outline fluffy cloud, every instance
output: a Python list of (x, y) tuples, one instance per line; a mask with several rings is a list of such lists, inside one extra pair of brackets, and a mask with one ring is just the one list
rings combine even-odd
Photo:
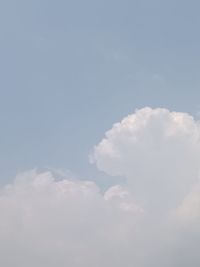
[(149, 258), (138, 266), (187, 266), (193, 261), (193, 266), (199, 266), (200, 262), (197, 248), (200, 244), (200, 183), (199, 179), (200, 163), (200, 124), (191, 116), (185, 113), (171, 112), (166, 109), (157, 108), (159, 109), (144, 108), (128, 116), (118, 123), (114, 124), (112, 128), (106, 133), (104, 138), (94, 149), (93, 155), (90, 156), (91, 162), (96, 164), (99, 170), (113, 176), (122, 176), (126, 178), (126, 185), (134, 197), (137, 204), (141, 206), (144, 211), (144, 220), (140, 226), (143, 231), (140, 238), (145, 240), (142, 249), (148, 251), (144, 244), (151, 244), (154, 248), (154, 253), (145, 253), (144, 256)]
[(171, 208), (180, 201), (188, 191), (188, 188), (197, 180), (199, 171), (200, 161), (200, 130), (199, 123), (187, 114), (174, 112), (170, 112), (165, 109), (158, 109), (144, 108), (129, 116), (122, 120), (122, 122), (114, 124), (113, 128), (107, 132), (104, 139), (94, 148), (94, 154), (91, 158), (96, 164), (99, 169), (113, 176), (118, 175), (125, 176), (129, 187), (134, 193), (138, 200), (156, 209), (156, 213), (159, 205), (162, 210), (164, 205)]
[(0, 196), (0, 213), (1, 217), (0, 224), (0, 264), (7, 267), (14, 266), (36, 266), (40, 267), (49, 266), (103, 266), (118, 266), (117, 259), (120, 261), (119, 255), (116, 255), (122, 245), (126, 246), (126, 243), (129, 238), (129, 234), (134, 235), (134, 226), (137, 218), (141, 211), (135, 205), (132, 201), (127, 191), (120, 186), (111, 188), (104, 194), (100, 193), (99, 188), (92, 182), (87, 182), (73, 181), (65, 179), (61, 181), (56, 181), (53, 177), (51, 173), (39, 173), (31, 171), (18, 176), (13, 184), (8, 185), (1, 189)]
[(198, 250), (200, 243), (200, 183), (199, 179), (200, 161), (200, 132), (199, 123), (187, 114), (171, 112), (165, 109), (158, 109), (144, 108), (127, 117), (112, 127), (106, 134), (104, 139), (94, 148), (94, 152), (90, 157), (91, 161), (97, 165), (98, 169), (114, 176), (122, 175), (125, 179), (124, 185), (115, 185), (104, 192), (92, 181), (80, 181), (68, 178), (56, 179), (51, 172), (38, 173), (33, 170), (17, 176), (13, 183), (0, 187), (0, 265), (6, 267), (18, 266), (23, 267), (52, 267), (56, 266), (85, 267), (119, 267), (148, 267), (161, 267), (189, 266), (187, 265), (199, 266), (200, 262)]

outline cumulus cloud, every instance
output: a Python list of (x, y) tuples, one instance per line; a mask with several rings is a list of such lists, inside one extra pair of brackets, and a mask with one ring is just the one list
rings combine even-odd
[(1, 253), (0, 262), (1, 266), (42, 266), (103, 266), (111, 266), (121, 266), (114, 261), (120, 260), (119, 255), (113, 255), (118, 253), (120, 246), (125, 246), (130, 234), (134, 235), (134, 227), (137, 217), (140, 212), (132, 202), (128, 192), (121, 187), (110, 189), (104, 194), (100, 193), (100, 189), (92, 182), (84, 181), (73, 181), (66, 179), (60, 181), (56, 181), (51, 173), (38, 173), (34, 170), (17, 176), (13, 184), (8, 185), (1, 189), (0, 196), (0, 212), (1, 216), (0, 225), (0, 249)]
[(23, 267), (52, 267), (56, 266), (85, 267), (116, 267), (120, 266), (131, 267), (161, 267), (190, 266), (188, 265), (199, 266), (200, 262), (198, 250), (200, 243), (200, 182), (199, 178), (200, 162), (200, 124), (187, 114), (183, 113), (171, 112), (166, 109), (158, 109), (144, 108), (125, 118), (120, 122), (113, 125), (112, 129), (107, 132), (103, 140), (95, 147), (90, 159), (101, 170), (112, 176), (122, 176), (126, 179), (124, 185), (115, 184), (104, 193), (93, 181), (81, 181), (65, 177), (61, 180), (56, 178), (51, 172), (38, 173), (34, 170), (18, 175), (13, 183), (0, 187), (0, 265), (6, 267), (18, 266)]
[(99, 169), (113, 176), (118, 175), (125, 176), (129, 187), (138, 198), (138, 200), (157, 209), (160, 203), (162, 210), (164, 205), (172, 207), (183, 198), (188, 191), (188, 188), (197, 180), (199, 171), (200, 161), (200, 130), (199, 123), (187, 114), (174, 112), (170, 112), (165, 109), (158, 109), (144, 108), (127, 117), (120, 122), (115, 124), (106, 134), (104, 139), (95, 147), (93, 156), (91, 157)]
[[(106, 132), (105, 136), (101, 142), (94, 148), (94, 152), (90, 157), (91, 162), (96, 164), (99, 170), (113, 176), (122, 176), (126, 178), (126, 185), (134, 197), (135, 201), (144, 210), (145, 218), (141, 227), (144, 231), (140, 237), (145, 239), (145, 244), (151, 242), (155, 249), (156, 256), (154, 253), (150, 255), (147, 263), (146, 261), (140, 266), (188, 266), (192, 260), (194, 266), (199, 266), (200, 261), (196, 247), (200, 245), (199, 227), (200, 211), (200, 183), (199, 179), (200, 163), (200, 126), (199, 121), (195, 121), (193, 117), (185, 113), (172, 112), (162, 108), (152, 109), (148, 107), (139, 110), (123, 119), (121, 122), (114, 124), (112, 128)], [(152, 236), (148, 235), (151, 230)]]

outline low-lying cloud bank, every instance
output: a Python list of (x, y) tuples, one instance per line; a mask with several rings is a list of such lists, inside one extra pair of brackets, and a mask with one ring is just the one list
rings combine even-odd
[(200, 242), (200, 184), (199, 180), (200, 162), (200, 124), (187, 114), (183, 113), (170, 112), (165, 109), (157, 109), (145, 108), (135, 112), (116, 124), (105, 134), (105, 138), (95, 147), (90, 159), (96, 165), (98, 169), (112, 176), (122, 176), (126, 178), (126, 184), (122, 186), (116, 184), (103, 193), (94, 182), (86, 181), (76, 181), (69, 178), (58, 180), (50, 172), (40, 173), (31, 171), (18, 175), (13, 183), (0, 188), (0, 265), (6, 267), (46, 267), (62, 266), (79, 267), (122, 267), (145, 267), (149, 266), (156, 267), (199, 266), (200, 260), (198, 249)]

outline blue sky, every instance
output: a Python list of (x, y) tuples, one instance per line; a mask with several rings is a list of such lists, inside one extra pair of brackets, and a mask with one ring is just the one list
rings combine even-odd
[(200, 45), (199, 28), (200, 21), (199, 12), (200, 5), (198, 1), (160, 1), (156, 0), (128, 1), (95, 1), (59, 1), (44, 0), (16, 1), (12, 0), (0, 2), (0, 70), (1, 74), (0, 85), (0, 121), (1, 125), (0, 142), (0, 178), (3, 183), (8, 180), (19, 171), (35, 168), (48, 168), (69, 169), (77, 175), (82, 177), (101, 176), (88, 162), (88, 155), (94, 145), (100, 141), (106, 130), (110, 128), (112, 124), (137, 109), (145, 106), (164, 107), (174, 110), (188, 112), (195, 116), (200, 109), (199, 96)]
[(170, 0), (32, 0), (1, 0), (0, 5), (0, 266), (9, 267), (67, 267), (128, 267), (132, 266), (149, 267), (177, 267), (200, 266), (199, 248), (200, 244), (200, 120), (200, 37), (199, 33), (200, 17), (200, 1)]

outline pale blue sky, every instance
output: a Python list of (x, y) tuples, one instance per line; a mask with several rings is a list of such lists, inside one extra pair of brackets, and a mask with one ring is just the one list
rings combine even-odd
[(92, 175), (99, 176), (88, 162), (88, 155), (94, 145), (100, 141), (106, 131), (111, 125), (136, 109), (144, 106), (165, 107), (172, 110), (183, 111), (196, 115), (200, 109), (199, 99), (200, 95), (200, 38), (199, 31), (200, 19), (199, 15), (200, 5), (199, 1), (170, 0), (166, 1), (159, 0), (126, 0), (122, 1), (112, 0), (102, 1), (91, 0), (67, 1), (35, 0), (23, 1), (5, 0), (0, 2), (0, 71), (1, 75), (0, 84), (0, 174), (1, 182), (9, 179), (18, 172), (36, 167), (41, 168), (50, 167), (54, 168), (69, 169), (78, 175), (89, 179)]

